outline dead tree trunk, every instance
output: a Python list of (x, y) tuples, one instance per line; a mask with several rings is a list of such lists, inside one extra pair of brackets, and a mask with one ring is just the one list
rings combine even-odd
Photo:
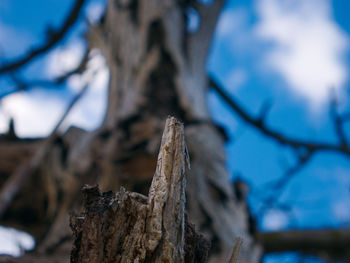
[[(205, 65), (217, 19), (225, 1), (217, 0), (208, 5), (202, 4), (196, 1), (180, 1), (170, 0), (162, 1), (109, 1), (105, 24), (94, 30), (95, 39), (100, 39), (99, 43), (103, 43), (102, 50), (109, 63), (111, 77), (108, 109), (104, 126), (107, 130), (117, 126), (124, 127), (120, 137), (113, 135), (118, 143), (120, 157), (116, 157), (123, 178), (119, 184), (132, 185), (131, 189), (138, 185), (134, 182), (148, 181), (152, 177), (153, 171), (152, 167), (143, 166), (141, 178), (132, 178), (131, 172), (137, 161), (147, 163), (153, 158), (153, 166), (163, 121), (168, 114), (174, 115), (185, 123), (185, 130), (192, 166), (188, 179), (187, 204), (189, 219), (212, 241), (211, 259), (221, 260), (226, 259), (237, 235), (243, 236), (249, 251), (246, 255), (246, 261), (254, 262), (259, 259), (248, 230), (248, 216), (244, 206), (239, 205), (229, 182), (226, 167), (226, 160), (223, 145), (223, 139), (210, 118), (206, 99), (208, 86)], [(198, 30), (193, 33), (187, 31), (186, 11), (193, 6), (198, 12), (201, 20)], [(105, 32), (109, 32), (108, 38)]]
[(98, 263), (123, 262), (206, 262), (209, 246), (203, 237), (190, 230), (190, 226), (185, 226), (185, 202), (185, 189), (186, 185), (185, 168), (186, 149), (183, 126), (174, 118), (168, 118), (165, 128), (160, 149), (156, 171), (150, 188), (148, 197), (140, 194), (128, 192), (123, 188), (115, 195), (112, 191), (100, 194), (98, 187), (87, 187), (83, 188), (84, 198), (84, 211), (80, 216), (71, 216), (71, 226), (73, 230), (73, 249), (71, 255), (71, 262), (94, 262)]
[[(79, 193), (83, 184), (99, 184), (102, 190), (118, 190), (123, 185), (127, 190), (147, 194), (156, 165), (160, 138), (165, 119), (169, 115), (174, 115), (184, 123), (187, 142), (192, 167), (188, 174), (187, 195), (187, 207), (189, 221), (195, 224), (197, 229), (209, 239), (212, 245), (209, 255), (210, 262), (227, 262), (236, 236), (242, 236), (244, 240), (241, 256), (241, 262), (259, 262), (260, 250), (249, 230), (248, 213), (244, 202), (238, 200), (228, 178), (223, 138), (211, 119), (207, 107), (206, 94), (208, 86), (205, 65), (217, 18), (224, 3), (224, 0), (217, 0), (205, 5), (199, 1), (161, 0), (115, 0), (109, 2), (104, 22), (91, 29), (90, 44), (101, 49), (108, 62), (110, 70), (110, 83), (108, 109), (103, 126), (95, 132), (87, 133), (79, 129), (73, 128), (52, 143), (51, 151), (45, 156), (40, 168), (32, 173), (30, 180), (18, 195), (11, 208), (6, 212), (2, 222), (24, 228), (36, 237), (38, 244), (37, 251), (42, 254), (61, 255), (62, 262), (66, 261), (70, 248), (70, 235), (68, 211), (79, 209)], [(187, 32), (187, 11), (189, 7), (196, 8), (200, 17), (200, 25), (196, 32)]]

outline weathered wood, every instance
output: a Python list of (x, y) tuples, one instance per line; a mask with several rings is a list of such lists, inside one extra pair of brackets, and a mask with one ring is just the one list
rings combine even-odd
[(0, 188), (6, 180), (20, 164), (28, 161), (36, 150), (41, 146), (43, 139), (31, 139), (33, 140), (21, 139), (7, 140), (5, 137), (0, 135)]
[[(205, 262), (209, 247), (202, 237), (194, 233), (193, 227), (189, 225), (185, 228), (185, 187), (186, 183), (185, 172), (186, 144), (185, 146), (183, 125), (171, 116), (167, 119), (159, 154), (157, 166), (150, 189), (148, 198), (140, 194), (129, 192), (122, 188), (119, 193), (108, 192), (101, 194), (97, 186), (86, 186), (83, 190), (84, 197), (83, 214), (71, 216), (71, 227), (73, 231), (73, 249), (71, 255), (71, 263), (94, 262), (98, 263), (109, 262), (186, 262)], [(188, 231), (187, 237), (184, 230)]]
[[(218, 0), (205, 4), (199, 1), (155, 0), (119, 1), (109, 1), (104, 24), (94, 28), (94, 39), (100, 39), (95, 42), (107, 59), (110, 70), (110, 84), (108, 109), (104, 125), (108, 130), (118, 126), (121, 137), (111, 135), (109, 150), (120, 154), (116, 159), (124, 161), (118, 163), (115, 169), (124, 171), (131, 168), (130, 161), (140, 156), (145, 159), (155, 155), (155, 146), (159, 140), (161, 125), (166, 115), (174, 115), (185, 123), (185, 130), (189, 152), (193, 156), (192, 167), (188, 178), (187, 205), (189, 219), (213, 244), (210, 255), (213, 262), (226, 261), (229, 257), (236, 236), (242, 236), (246, 242), (241, 255), (245, 262), (259, 262), (260, 250), (249, 232), (248, 215), (245, 207), (236, 202), (234, 192), (230, 186), (224, 148), (224, 141), (220, 133), (212, 123), (207, 104), (207, 86), (206, 61), (217, 19), (224, 4), (225, 0)], [(187, 32), (187, 10), (192, 7), (196, 9), (200, 17), (199, 29), (195, 32)], [(120, 175), (117, 180), (111, 172), (109, 182), (125, 185)], [(137, 185), (135, 178), (127, 177), (131, 189)], [(148, 166), (144, 166), (149, 177), (152, 173)], [(116, 145), (113, 151), (112, 142)], [(125, 155), (130, 151), (133, 155)]]

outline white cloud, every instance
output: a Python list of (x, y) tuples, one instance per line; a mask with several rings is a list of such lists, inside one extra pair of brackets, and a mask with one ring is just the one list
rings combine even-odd
[(72, 70), (77, 67), (81, 60), (84, 54), (85, 49), (84, 45), (85, 45), (83, 41), (76, 40), (63, 46), (56, 49), (48, 55), (46, 59), (47, 63), (46, 71), (46, 75), (50, 77), (56, 77), (61, 75)]
[[(77, 104), (68, 117), (63, 126), (67, 126), (73, 124), (90, 130), (96, 128), (101, 124), (107, 108), (108, 91), (109, 71), (104, 58), (98, 51), (94, 50), (92, 57), (88, 64), (88, 70), (91, 72), (96, 72), (95, 75), (91, 76), (91, 81), (89, 81), (89, 88), (87, 92), (81, 100)], [(81, 88), (85, 83), (84, 76), (77, 75), (72, 77), (69, 81), (68, 84), (72, 89), (77, 90)]]
[(86, 10), (87, 16), (89, 20), (90, 23), (95, 24), (99, 21), (103, 14), (105, 10), (105, 4), (97, 2), (92, 2), (87, 6)]
[(343, 59), (344, 55), (347, 51), (349, 42), (348, 38), (338, 27), (331, 15), (331, 4), (329, 0), (263, 0), (258, 2), (257, 10), (261, 19), (256, 28), (256, 36), (263, 40), (268, 41), (273, 45), (267, 55), (267, 65), (282, 75), (288, 85), (292, 88), (299, 94), (305, 97), (310, 101), (312, 106), (316, 108), (329, 99), (329, 89), (332, 85), (337, 89), (342, 88), (347, 78), (346, 66)]
[[(23, 137), (47, 136), (55, 126), (65, 110), (68, 103), (72, 98), (62, 97), (55, 91), (34, 89), (27, 92), (19, 92), (7, 96), (2, 100), (0, 116), (0, 132), (7, 132), (9, 117), (13, 117), (15, 120), (16, 135)], [(102, 55), (96, 49), (92, 53), (92, 57), (88, 63), (86, 72), (81, 75), (73, 75), (68, 82), (68, 86), (74, 93), (78, 93), (85, 84), (89, 82), (89, 87), (87, 91), (71, 111), (62, 125), (62, 130), (74, 125), (90, 130), (97, 128), (102, 122), (106, 109), (108, 88), (109, 72), (108, 68)], [(51, 73), (57, 72), (55, 68)]]
[(34, 248), (35, 242), (33, 238), (33, 237), (26, 233), (21, 231), (19, 231), (13, 228), (4, 227), (0, 226), (0, 254), (6, 254), (18, 257), (22, 254), (23, 250), (30, 250)]
[[(109, 76), (108, 73), (108, 68), (104, 58), (98, 49), (93, 49), (90, 54), (88, 63), (87, 64), (87, 71), (83, 74), (76, 74), (71, 76), (68, 80), (68, 86), (75, 91), (79, 91), (85, 84), (89, 78), (96, 82), (96, 78), (100, 80), (92, 86), (99, 88), (103, 88), (107, 84)], [(96, 73), (96, 76), (91, 76)]]
[(3, 133), (7, 132), (8, 131), (8, 127), (10, 118), (3, 109), (2, 104), (0, 99), (0, 134)]
[(279, 230), (286, 227), (289, 222), (289, 220), (286, 214), (281, 211), (277, 210), (272, 210), (268, 212), (267, 212), (263, 219), (262, 224), (263, 229), (272, 231), (275, 230)]
[[(9, 95), (4, 98), (2, 102), (2, 110), (9, 116), (14, 117), (16, 133), (19, 136), (27, 137), (44, 136), (48, 135), (57, 122), (64, 110), (65, 104), (61, 99), (56, 97), (55, 94), (49, 94), (51, 92), (35, 89), (29, 92), (20, 92)], [(0, 126), (8, 126), (8, 119), (7, 121)]]

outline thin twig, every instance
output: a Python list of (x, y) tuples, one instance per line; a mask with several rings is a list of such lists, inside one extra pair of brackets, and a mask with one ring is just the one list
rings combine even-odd
[(310, 152), (323, 151), (331, 151), (340, 153), (345, 155), (350, 156), (350, 149), (347, 145), (341, 144), (335, 144), (313, 141), (304, 140), (295, 138), (289, 137), (278, 131), (270, 127), (259, 118), (256, 118), (249, 114), (247, 110), (242, 107), (232, 95), (229, 95), (214, 77), (210, 76), (209, 80), (209, 84), (231, 108), (233, 110), (237, 113), (239, 117), (266, 136), (274, 140), (280, 144), (289, 146), (295, 149), (302, 149), (306, 150)]
[(346, 147), (350, 146), (349, 145), (348, 140), (345, 134), (344, 127), (344, 119), (339, 115), (338, 110), (338, 105), (339, 103), (334, 92), (331, 95), (330, 111), (334, 126), (335, 131), (339, 139), (339, 143), (340, 143)]
[(297, 163), (286, 170), (282, 177), (272, 182), (266, 184), (270, 185), (263, 186), (261, 191), (265, 193), (269, 193), (267, 197), (263, 198), (262, 202), (262, 206), (259, 210), (259, 214), (263, 214), (270, 208), (274, 207), (280, 197), (283, 193), (286, 187), (291, 180), (296, 176), (299, 171), (301, 171), (306, 164), (311, 161), (314, 153), (311, 152), (304, 155), (298, 157)]
[(329, 261), (334, 261), (349, 262), (350, 257), (349, 253), (350, 233), (349, 229), (314, 229), (310, 230), (291, 230), (272, 232), (262, 232), (258, 234), (258, 239), (264, 248), (264, 253), (274, 253), (297, 252), (320, 257)]
[(62, 84), (68, 80), (68, 78), (75, 74), (82, 74), (86, 70), (89, 59), (90, 50), (86, 49), (84, 54), (79, 64), (73, 69), (53, 79), (40, 79), (28, 80), (24, 80), (20, 78), (13, 72), (9, 74), (13, 82), (17, 85), (17, 89), (11, 90), (7, 92), (3, 92), (0, 96), (0, 100), (9, 95), (16, 92), (21, 91), (27, 90), (33, 87), (53, 87)]
[(60, 29), (51, 33), (48, 39), (48, 41), (39, 46), (31, 48), (29, 52), (23, 56), (15, 60), (4, 64), (0, 66), (0, 75), (5, 73), (11, 71), (15, 70), (25, 65), (31, 61), (35, 58), (41, 55), (46, 52), (52, 48), (60, 41), (61, 41), (76, 22), (78, 20), (80, 12), (86, 0), (77, 0), (74, 5), (66, 19)]
[(83, 73), (83, 72), (86, 68), (87, 63), (89, 59), (89, 50), (87, 49), (84, 54), (79, 64), (73, 69), (53, 79), (44, 79), (24, 80), (22, 79), (16, 75), (14, 73), (10, 74), (14, 83), (16, 84), (17, 88), (17, 89), (5, 94), (0, 95), (0, 99), (14, 92), (26, 90), (32, 87), (42, 87), (55, 86), (63, 83), (70, 77), (75, 74)]

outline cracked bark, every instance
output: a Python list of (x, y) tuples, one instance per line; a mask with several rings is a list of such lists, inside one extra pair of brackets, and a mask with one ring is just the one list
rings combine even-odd
[(185, 172), (185, 146), (183, 125), (172, 117), (167, 120), (158, 157), (157, 166), (150, 189), (148, 197), (136, 193), (128, 192), (121, 188), (119, 193), (106, 192), (101, 195), (97, 186), (92, 187), (86, 186), (83, 190), (84, 199), (83, 214), (71, 217), (71, 226), (73, 230), (73, 249), (71, 255), (71, 262), (94, 262), (98, 263), (109, 262), (205, 262), (209, 247), (204, 238), (190, 230), (190, 226), (185, 227), (185, 202), (185, 187), (186, 183)]

